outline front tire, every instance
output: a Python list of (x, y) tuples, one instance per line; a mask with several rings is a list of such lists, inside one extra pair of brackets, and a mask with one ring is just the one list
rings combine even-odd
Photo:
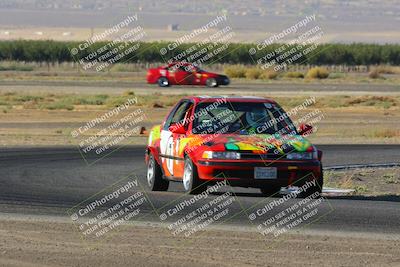
[(206, 81), (206, 86), (209, 87), (213, 88), (214, 87), (218, 87), (218, 83), (216, 79), (214, 78), (208, 78)]
[(152, 154), (150, 152), (147, 168), (147, 182), (148, 186), (151, 191), (167, 191), (169, 186), (169, 181), (164, 179), (163, 180), (161, 168), (157, 162)]
[(207, 186), (199, 179), (196, 166), (193, 163), (189, 156), (185, 156), (184, 164), (183, 185), (184, 188), (187, 193), (192, 194), (199, 194), (206, 190)]
[(158, 85), (161, 87), (168, 87), (170, 85), (169, 80), (165, 77), (160, 77), (157, 81)]

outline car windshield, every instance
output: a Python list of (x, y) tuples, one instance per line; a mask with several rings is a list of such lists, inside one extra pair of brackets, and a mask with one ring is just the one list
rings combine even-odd
[(169, 69), (171, 71), (175, 71), (179, 70), (187, 72), (195, 72), (199, 73), (204, 71), (198, 67), (192, 64), (174, 64), (176, 65), (172, 65), (164, 67), (165, 68)]
[(295, 126), (284, 110), (279, 105), (265, 102), (227, 102), (223, 103), (217, 102), (204, 102), (197, 105), (194, 116), (192, 131), (195, 134), (199, 134), (232, 133), (244, 135), (253, 134), (296, 134)]

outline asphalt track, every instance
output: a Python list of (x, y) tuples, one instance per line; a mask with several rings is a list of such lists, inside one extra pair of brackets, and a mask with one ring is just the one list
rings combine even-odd
[[(128, 146), (117, 150), (105, 157), (100, 159), (91, 156), (84, 159), (75, 147), (19, 148), (3, 148), (0, 153), (0, 212), (7, 213), (64, 216), (68, 214), (67, 210), (91, 196), (119, 181), (124, 177), (128, 179), (137, 179), (140, 185), (145, 185), (145, 167), (143, 159), (144, 146)], [(327, 197), (318, 207), (318, 219), (306, 227), (312, 230), (364, 232), (370, 233), (400, 234), (400, 198), (395, 196), (387, 197), (343, 197)], [(324, 151), (323, 166), (331, 166), (349, 164), (382, 163), (400, 161), (400, 145), (319, 145), (319, 149)], [(236, 203), (230, 207), (231, 217), (224, 223), (245, 226), (255, 223), (249, 220), (249, 214), (277, 198), (264, 199), (256, 189), (233, 188)], [(182, 186), (178, 183), (171, 183), (169, 192), (146, 192), (152, 205), (143, 206), (141, 213), (145, 221), (160, 222), (159, 215), (175, 205), (177, 201), (188, 200), (192, 196), (184, 195)], [(195, 203), (183, 211), (181, 215), (188, 214), (205, 203), (204, 199)], [(302, 200), (298, 199), (288, 199), (280, 208), (289, 207)], [(216, 198), (225, 192), (226, 187), (217, 192), (210, 195), (207, 201)], [(112, 200), (104, 206), (113, 205)], [(171, 218), (172, 222), (177, 218)]]
[(161, 88), (153, 84), (147, 84), (144, 80), (130, 81), (73, 81), (69, 80), (53, 81), (31, 81), (17, 80), (15, 81), (3, 81), (0, 86), (0, 90), (9, 91), (43, 92), (62, 93), (66, 92), (84, 94), (95, 94), (99, 93), (114, 94), (119, 94), (127, 90), (133, 90), (139, 95), (155, 93), (156, 92), (166, 94), (191, 94), (195, 95), (202, 94), (224, 95), (231, 94), (246, 95), (272, 93), (275, 95), (295, 94), (334, 95), (338, 93), (350, 95), (396, 95), (400, 94), (400, 85), (384, 84), (324, 84), (278, 83), (268, 83), (241, 81), (232, 81), (229, 86), (221, 86), (210, 90), (203, 86), (173, 86), (166, 88)]

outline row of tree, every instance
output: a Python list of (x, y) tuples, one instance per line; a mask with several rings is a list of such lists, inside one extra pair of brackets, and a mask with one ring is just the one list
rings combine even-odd
[[(217, 63), (254, 64), (274, 60), (281, 61), (293, 57), (300, 52), (294, 63), (300, 63), (318, 65), (368, 65), (381, 64), (400, 65), (400, 45), (394, 44), (366, 44), (362, 43), (344, 44), (321, 44), (317, 46), (308, 45), (300, 48), (295, 45), (289, 46), (278, 44), (269, 45), (265, 47), (258, 46), (254, 44), (242, 44), (236, 43), (228, 44), (198, 44), (192, 43), (177, 45), (173, 43), (161, 42), (121, 43), (113, 43), (101, 42), (89, 44), (73, 42), (19, 40), (13, 41), (0, 41), (0, 60), (35, 62), (48, 62), (48, 63), (77, 61), (81, 59), (88, 61), (98, 60), (107, 61), (116, 53), (127, 52), (119, 61), (132, 63), (139, 62), (165, 62), (172, 59), (192, 61), (201, 60), (201, 63)], [(287, 57), (281, 56), (286, 52)]]

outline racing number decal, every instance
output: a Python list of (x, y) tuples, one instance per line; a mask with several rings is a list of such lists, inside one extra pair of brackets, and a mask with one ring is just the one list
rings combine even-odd
[(175, 162), (174, 157), (177, 157), (179, 152), (179, 138), (176, 140), (174, 140), (174, 136), (170, 131), (166, 131), (164, 129), (161, 133), (160, 148), (161, 153), (165, 157), (161, 157), (162, 165), (164, 169), (164, 170), (168, 171), (170, 176), (174, 176), (174, 166)]
[[(174, 156), (173, 153), (174, 149), (173, 142), (173, 137), (172, 135), (168, 138), (167, 143), (166, 153), (164, 153), (168, 156)], [(173, 166), (174, 162), (173, 158), (168, 158), (170, 157), (166, 158), (166, 165), (168, 170), (173, 177)]]
[[(162, 157), (161, 155), (162, 168), (163, 168), (165, 172), (169, 171), (169, 168), (166, 168), (166, 164), (169, 162), (165, 161), (168, 159), (163, 156), (167, 155), (168, 145), (170, 138), (172, 138), (172, 133), (169, 131), (163, 130), (161, 131), (160, 150)], [(167, 172), (166, 175), (168, 175)]]

